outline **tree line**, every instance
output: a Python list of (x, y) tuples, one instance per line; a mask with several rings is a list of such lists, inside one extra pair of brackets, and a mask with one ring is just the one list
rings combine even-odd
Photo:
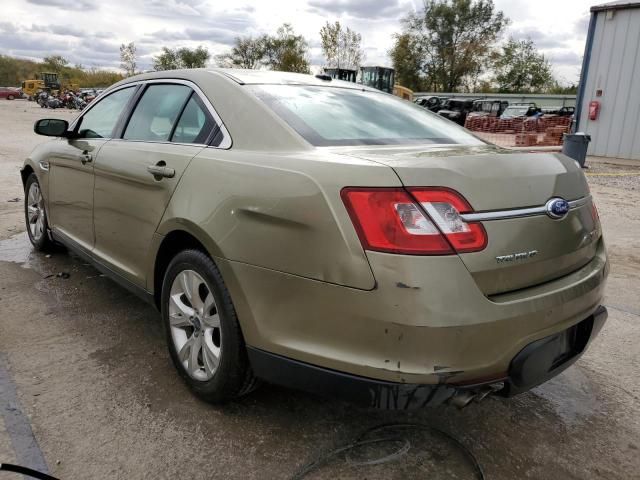
[[(501, 11), (497, 10), (492, 0), (425, 0), (422, 8), (405, 16), (402, 21), (402, 29), (392, 37), (393, 43), (388, 53), (396, 73), (396, 82), (415, 91), (449, 92), (518, 93), (548, 92), (553, 93), (575, 93), (576, 86), (562, 87), (554, 77), (551, 63), (536, 47), (532, 40), (510, 38), (500, 42), (510, 20)], [(215, 57), (217, 66), (253, 69), (268, 68), (275, 70), (309, 73), (309, 42), (301, 35), (297, 35), (290, 24), (284, 24), (272, 35), (237, 37), (229, 51)], [(337, 21), (333, 23), (326, 22), (319, 32), (325, 66), (358, 70), (365, 58), (361, 35)], [(172, 50), (165, 47), (162, 54), (154, 59), (154, 69), (184, 68), (188, 65), (205, 67), (210, 58), (205, 48), (199, 47), (198, 65), (180, 60), (185, 54), (189, 54), (189, 49)]]
[[(268, 68), (274, 70), (304, 73), (310, 73), (308, 54), (308, 43), (302, 35), (297, 35), (291, 25), (284, 23), (277, 31), (275, 35), (266, 34), (256, 37), (249, 36), (236, 38), (235, 43), (231, 50), (215, 57), (217, 66), (253, 69), (262, 68)], [(163, 47), (162, 53), (153, 59), (153, 67), (155, 71), (183, 68), (201, 68), (206, 66), (210, 56), (208, 50), (199, 45), (195, 50), (186, 48), (174, 49)]]
[[(415, 91), (450, 92), (479, 92), (530, 93), (534, 92), (575, 93), (576, 86), (565, 88), (554, 78), (550, 61), (538, 50), (532, 40), (509, 38), (501, 42), (509, 20), (502, 11), (497, 10), (492, 0), (425, 0), (421, 9), (406, 15), (401, 22), (401, 31), (393, 35), (391, 48), (388, 53), (396, 73), (396, 82)], [(297, 33), (291, 24), (285, 23), (272, 34), (237, 37), (229, 50), (212, 58), (206, 47), (186, 48), (163, 47), (160, 53), (152, 59), (153, 71), (206, 67), (212, 59), (217, 66), (225, 67), (255, 69), (265, 68), (274, 70), (305, 73), (310, 73), (309, 41), (303, 36)], [(82, 86), (106, 86), (122, 78), (122, 74), (95, 69), (86, 69), (79, 65), (71, 66), (62, 56), (47, 56), (41, 63), (0, 56), (0, 84), (15, 85), (41, 71), (53, 71)], [(357, 70), (365, 60), (361, 34), (337, 21), (333, 23), (326, 22), (319, 32), (321, 47), (325, 62), (324, 66)], [(120, 45), (121, 68), (128, 77), (138, 72), (138, 56), (134, 42)]]
[(122, 73), (94, 68), (86, 68), (81, 65), (71, 65), (64, 57), (57, 55), (48, 56), (39, 62), (0, 55), (0, 86), (20, 86), (23, 81), (36, 78), (39, 73), (44, 72), (58, 73), (65, 84), (72, 83), (84, 87), (94, 87), (98, 88), (110, 86), (125, 77)]

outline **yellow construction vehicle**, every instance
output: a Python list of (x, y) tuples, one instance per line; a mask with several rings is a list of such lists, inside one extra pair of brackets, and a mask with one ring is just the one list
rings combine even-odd
[(413, 90), (395, 83), (395, 70), (392, 68), (377, 66), (360, 67), (360, 77), (357, 79), (357, 71), (352, 69), (336, 68), (324, 68), (324, 74), (332, 78), (351, 82), (355, 82), (375, 88), (394, 95), (409, 101), (413, 101)]
[(80, 88), (78, 84), (67, 83), (62, 85), (59, 80), (57, 73), (43, 72), (36, 76), (40, 78), (26, 80), (22, 82), (22, 91), (31, 100), (41, 91), (46, 91), (53, 95), (63, 90), (69, 90), (76, 91)]
[(395, 82), (395, 71), (393, 68), (378, 66), (367, 66), (365, 67), (361, 67), (360, 83), (392, 94), (409, 101), (413, 101), (413, 91), (406, 87), (400, 85)]
[(410, 89), (406, 87), (402, 86), (398, 84), (395, 84), (393, 88), (393, 95), (400, 97), (411, 102), (413, 101), (413, 91)]

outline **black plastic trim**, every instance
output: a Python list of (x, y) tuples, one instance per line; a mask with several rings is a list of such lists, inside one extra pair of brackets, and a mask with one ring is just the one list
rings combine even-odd
[(312, 365), (248, 346), (247, 350), (250, 362), (255, 375), (259, 378), (268, 382), (328, 397), (341, 399), (365, 407), (395, 410), (413, 409), (442, 404), (454, 395), (457, 389), (453, 385), (439, 384), (429, 385), (388, 382), (349, 374)]
[(156, 308), (157, 308), (154, 295), (143, 288), (133, 283), (108, 267), (96, 259), (90, 252), (66, 235), (52, 228), (51, 233), (51, 238), (55, 241), (63, 245), (85, 261), (91, 264), (99, 271), (104, 274), (116, 283)]
[[(450, 383), (426, 384), (397, 383), (364, 377), (320, 367), (248, 346), (247, 351), (251, 366), (256, 377), (268, 382), (332, 398), (338, 398), (365, 407), (394, 410), (407, 410), (440, 405), (446, 402), (458, 393), (481, 391), (483, 387), (505, 381), (505, 388), (499, 393), (504, 396), (512, 396), (527, 391), (557, 375), (574, 363), (584, 352), (591, 341), (599, 332), (607, 318), (607, 309), (600, 305), (588, 318), (567, 329), (529, 344), (513, 359), (508, 378), (488, 379), (464, 385), (455, 385)], [(570, 347), (563, 350), (563, 341)]]
[(578, 360), (585, 351), (590, 342), (599, 333), (609, 314), (604, 306), (599, 306), (591, 316), (565, 330), (530, 343), (517, 354), (512, 360), (509, 371), (509, 379), (503, 394), (510, 396), (528, 391), (558, 375)]
[[(140, 99), (143, 95), (145, 90), (145, 85), (136, 85), (134, 93), (127, 103), (116, 124), (112, 133), (112, 139), (118, 139), (122, 138), (131, 117)], [(119, 89), (118, 91), (123, 89)]]
[(194, 90), (190, 88), (191, 92), (187, 97), (184, 102), (174, 122), (167, 140), (165, 140), (169, 142), (173, 142), (173, 138), (176, 129), (188, 104), (191, 99), (195, 94)]

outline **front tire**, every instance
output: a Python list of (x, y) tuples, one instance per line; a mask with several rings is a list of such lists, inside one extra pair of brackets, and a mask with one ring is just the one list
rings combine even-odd
[(170, 355), (174, 365), (185, 382), (196, 395), (210, 403), (225, 403), (247, 393), (253, 388), (255, 381), (248, 361), (245, 344), (231, 298), (218, 269), (210, 257), (199, 250), (185, 250), (176, 255), (169, 265), (164, 277), (161, 298), (161, 312)]
[(25, 186), (25, 200), (24, 204), (26, 228), (30, 240), (35, 249), (41, 251), (50, 251), (54, 245), (52, 241), (49, 237), (49, 229), (43, 195), (36, 174), (32, 172), (27, 179)]

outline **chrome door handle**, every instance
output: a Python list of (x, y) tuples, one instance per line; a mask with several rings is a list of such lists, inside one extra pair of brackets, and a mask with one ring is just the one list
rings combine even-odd
[(162, 178), (173, 178), (175, 175), (175, 170), (171, 168), (161, 165), (147, 165), (147, 171), (153, 175), (156, 180), (160, 180)]
[(93, 158), (91, 154), (85, 151), (79, 156), (81, 162), (84, 166), (87, 162), (88, 163), (92, 162)]

